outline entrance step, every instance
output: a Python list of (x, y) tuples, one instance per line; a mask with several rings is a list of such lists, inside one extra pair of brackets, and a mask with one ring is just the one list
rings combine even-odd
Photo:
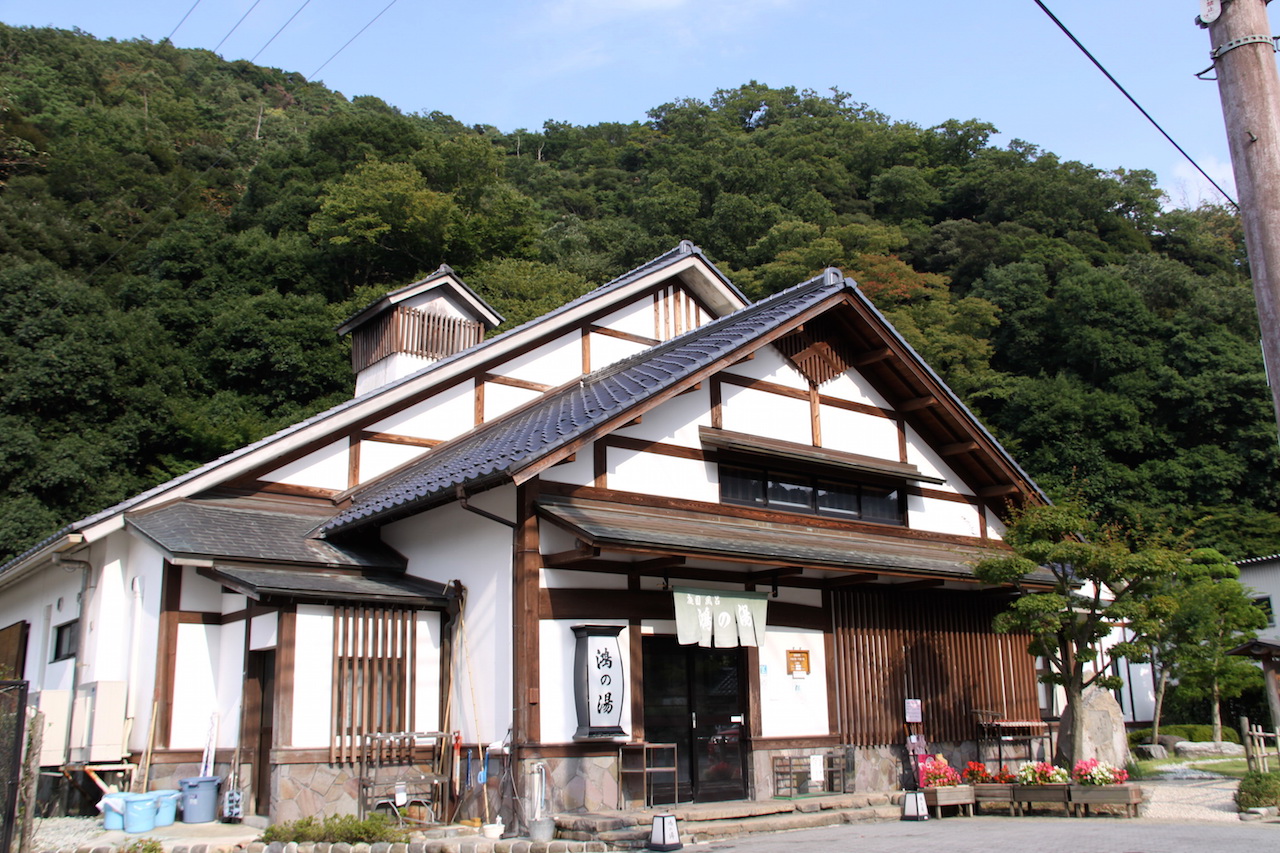
[(680, 805), (662, 809), (632, 810), (598, 814), (567, 814), (555, 816), (558, 838), (579, 841), (602, 841), (612, 849), (642, 849), (649, 840), (654, 814), (670, 814), (676, 817), (681, 840), (685, 844), (724, 839), (742, 835), (865, 821), (896, 820), (901, 816), (901, 794), (845, 794), (804, 798)]

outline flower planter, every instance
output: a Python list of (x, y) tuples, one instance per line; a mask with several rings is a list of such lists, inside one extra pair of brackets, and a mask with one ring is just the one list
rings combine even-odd
[(1069, 804), (1069, 784), (1052, 784), (1036, 785), (1014, 784), (1012, 794), (1015, 813), (1021, 815), (1024, 811), (1024, 805), (1028, 806), (1032, 803), (1060, 803), (1065, 805)]
[(941, 818), (941, 806), (955, 806), (959, 807), (960, 814), (972, 816), (975, 799), (974, 787), (970, 785), (955, 785), (957, 786), (934, 787), (922, 789), (925, 795), (927, 805), (933, 810), (935, 817)]
[(1082, 809), (1087, 817), (1090, 805), (1119, 805), (1124, 807), (1126, 815), (1130, 817), (1138, 817), (1138, 808), (1142, 801), (1142, 791), (1140, 786), (1128, 784), (1118, 784), (1114, 785), (1071, 785), (1069, 793), (1071, 810), (1078, 815)]
[(1012, 783), (974, 783), (973, 786), (975, 802), (981, 812), (981, 807), (986, 804), (994, 804), (1006, 806), (1011, 816), (1014, 812), (1013, 787)]

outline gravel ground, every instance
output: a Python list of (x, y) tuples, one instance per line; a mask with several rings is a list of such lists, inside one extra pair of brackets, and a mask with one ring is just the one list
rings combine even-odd
[(101, 819), (92, 817), (52, 817), (36, 819), (34, 838), (32, 849), (38, 851), (74, 848), (95, 838), (103, 832)]

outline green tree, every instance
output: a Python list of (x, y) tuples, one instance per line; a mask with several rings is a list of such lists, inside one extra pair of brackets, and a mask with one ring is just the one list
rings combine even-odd
[[(996, 631), (1025, 631), (1034, 636), (1027, 652), (1047, 659), (1050, 670), (1043, 680), (1063, 687), (1066, 704), (1077, 722), (1084, 689), (1092, 685), (1114, 690), (1122, 685), (1100, 658), (1100, 643), (1117, 627), (1142, 616), (1147, 605), (1143, 595), (1153, 583), (1172, 575), (1184, 560), (1176, 551), (1158, 545), (1130, 543), (1123, 531), (1101, 523), (1077, 504), (1033, 506), (1016, 517), (1004, 536), (1013, 553), (980, 560), (974, 574), (986, 583), (1013, 584), (1036, 570), (1047, 572), (1053, 585), (1048, 591), (1024, 592), (993, 622)], [(1059, 760), (1069, 766), (1084, 757), (1084, 726), (1075, 724), (1058, 745)]]

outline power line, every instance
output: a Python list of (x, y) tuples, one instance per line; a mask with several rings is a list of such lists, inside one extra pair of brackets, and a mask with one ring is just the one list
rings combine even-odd
[(312, 0), (305, 0), (302, 4), (293, 14), (259, 50), (249, 61), (254, 63), (258, 57), (280, 34), (309, 4)]
[(363, 33), (397, 2), (397, 0), (392, 0), (382, 10), (344, 44), (332, 55), (314, 71), (308, 76), (308, 80), (314, 80), (317, 74)]
[(1164, 129), (1092, 54), (1041, 0), (1033, 0), (1070, 40), (1178, 151), (1230, 204), (1238, 210), (1238, 204)]
[(256, 0), (249, 9), (237, 22), (231, 29), (218, 43), (213, 50), (215, 54), (226, 41), (252, 12), (260, 4), (261, 0)]
[(166, 40), (171, 42), (174, 35), (195, 9), (200, 4), (201, 0), (196, 0), (191, 7), (166, 38)]

